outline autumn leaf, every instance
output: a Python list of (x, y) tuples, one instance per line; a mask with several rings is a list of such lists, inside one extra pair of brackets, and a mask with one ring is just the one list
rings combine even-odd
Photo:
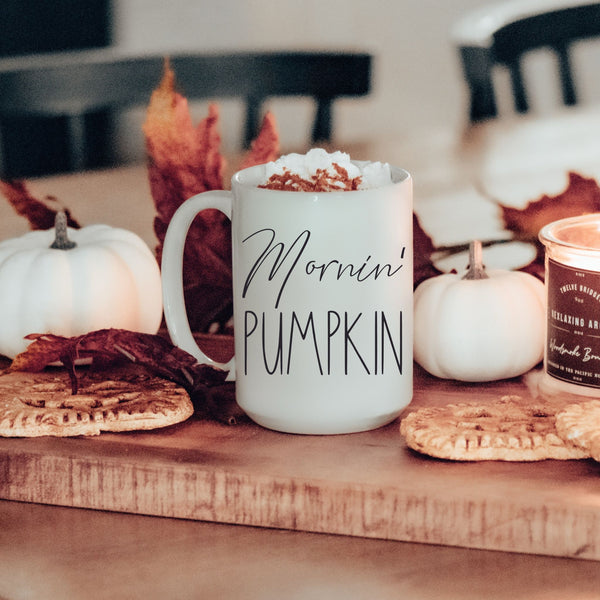
[(194, 127), (189, 110), (187, 99), (175, 91), (175, 76), (167, 61), (163, 78), (160, 85), (152, 94), (143, 128), (148, 160), (148, 173), (151, 192), (157, 212), (155, 223), (155, 231), (161, 247), (167, 227), (176, 210), (185, 200), (198, 193), (223, 188), (223, 173), (226, 162), (219, 152), (220, 138), (218, 131), (219, 110), (215, 104), (209, 105), (209, 115)]
[(431, 239), (421, 227), (418, 217), (413, 212), (413, 238), (414, 260), (413, 283), (414, 287), (426, 279), (441, 274), (441, 272), (434, 264), (432, 260), (432, 256), (436, 249)]
[[(220, 136), (218, 132), (219, 111), (215, 104), (210, 105), (208, 116), (195, 127), (190, 114), (187, 99), (175, 91), (175, 75), (167, 61), (162, 82), (152, 95), (143, 127), (148, 157), (148, 173), (152, 197), (156, 208), (154, 227), (158, 242), (156, 250), (157, 260), (161, 260), (164, 238), (172, 216), (182, 203), (195, 194), (223, 188), (223, 173), (225, 161), (220, 152)], [(207, 210), (198, 215), (190, 229), (184, 250), (184, 292), (190, 325), (193, 330), (203, 331), (216, 319), (227, 320), (232, 312), (231, 257), (230, 223), (224, 214), (216, 210)]]
[[(205, 364), (199, 364), (194, 357), (176, 346), (163, 336), (118, 329), (102, 329), (78, 336), (66, 337), (50, 334), (32, 334), (26, 337), (32, 341), (25, 351), (16, 356), (9, 367), (9, 371), (39, 372), (52, 363), (62, 362), (69, 375), (73, 394), (78, 393), (80, 370), (84, 372), (88, 369), (100, 367), (115, 361), (135, 363), (154, 375), (174, 382), (187, 391), (197, 412), (204, 416), (231, 423), (241, 416), (241, 409), (235, 406), (233, 382), (225, 382), (226, 372)], [(92, 366), (76, 367), (76, 360), (91, 359)]]
[[(218, 106), (210, 104), (208, 114), (195, 128), (190, 114), (187, 99), (175, 90), (175, 75), (167, 60), (162, 82), (152, 95), (143, 127), (148, 157), (148, 171), (152, 197), (156, 207), (154, 229), (158, 240), (156, 255), (160, 263), (165, 235), (173, 214), (185, 200), (199, 193), (224, 188), (223, 176), (225, 161), (220, 152), (219, 115)], [(223, 325), (232, 317), (233, 307), (231, 256), (231, 225), (226, 216), (218, 210), (209, 209), (198, 215), (189, 230), (184, 251), (184, 294), (191, 330), (204, 332), (215, 322)], [(279, 140), (274, 117), (269, 113), (265, 118), (259, 133), (242, 163), (244, 167), (276, 159), (279, 152)]]
[(260, 164), (264, 164), (268, 162), (275, 161), (279, 156), (279, 137), (274, 116), (271, 112), (267, 112), (263, 120), (260, 131), (256, 138), (251, 144), (250, 149), (243, 159), (239, 168), (242, 169)]
[(568, 172), (568, 184), (565, 190), (556, 196), (543, 195), (538, 199), (530, 202), (522, 209), (500, 205), (504, 227), (514, 234), (515, 239), (537, 242), (539, 231), (547, 224), (563, 218), (600, 211), (600, 188), (594, 178), (587, 178), (575, 172)]
[(5, 197), (19, 215), (27, 219), (32, 230), (44, 230), (53, 228), (57, 212), (61, 211), (66, 214), (68, 226), (74, 228), (80, 228), (79, 223), (73, 218), (68, 210), (54, 197), (47, 196), (44, 201), (37, 199), (32, 195), (24, 181), (18, 180), (6, 181), (0, 180), (0, 190)]
[(559, 219), (591, 213), (600, 212), (600, 188), (595, 179), (585, 177), (575, 172), (568, 172), (568, 185), (564, 191), (555, 196), (543, 195), (539, 198), (530, 202), (522, 209), (500, 205), (504, 227), (513, 234), (513, 239), (532, 243), (536, 249), (536, 256), (530, 263), (519, 270), (532, 274), (543, 280), (545, 276), (545, 249), (538, 236), (541, 229), (546, 225)]

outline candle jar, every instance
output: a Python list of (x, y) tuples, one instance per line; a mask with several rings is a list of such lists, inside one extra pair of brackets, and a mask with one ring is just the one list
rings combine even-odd
[(590, 214), (559, 220), (547, 225), (540, 231), (539, 238), (545, 247), (545, 271), (547, 306), (546, 346), (544, 360), (544, 376), (540, 384), (540, 392), (545, 396), (562, 395), (600, 397), (600, 214)]

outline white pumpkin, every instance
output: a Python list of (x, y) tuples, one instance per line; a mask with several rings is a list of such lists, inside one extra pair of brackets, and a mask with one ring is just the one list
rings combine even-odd
[(60, 213), (55, 229), (29, 232), (22, 236), (0, 242), (0, 354), (12, 358), (25, 349), (29, 342), (23, 338), (30, 333), (50, 333), (66, 336), (74, 336), (105, 328), (120, 328), (147, 333), (156, 333), (162, 320), (162, 302), (160, 270), (156, 259), (144, 241), (131, 231), (104, 225), (93, 225), (77, 229), (67, 228), (64, 214)]
[(472, 382), (491, 381), (521, 375), (535, 366), (543, 358), (545, 339), (545, 287), (540, 280), (526, 273), (498, 269), (486, 271), (481, 263), (481, 246), (476, 241), (471, 248), (471, 266), (465, 275), (450, 273), (427, 279), (416, 288), (414, 298), (414, 356), (417, 363), (436, 377)]

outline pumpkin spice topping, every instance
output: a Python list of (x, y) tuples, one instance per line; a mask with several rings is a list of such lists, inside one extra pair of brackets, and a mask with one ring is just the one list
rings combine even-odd
[(349, 177), (347, 170), (336, 163), (331, 164), (335, 172), (333, 176), (325, 169), (317, 169), (317, 172), (309, 179), (302, 178), (299, 174), (291, 172), (289, 169), (284, 169), (284, 173), (271, 175), (266, 184), (259, 185), (258, 187), (262, 188), (286, 191), (318, 192), (339, 191), (348, 191), (357, 190), (362, 180), (360, 176), (352, 178)]

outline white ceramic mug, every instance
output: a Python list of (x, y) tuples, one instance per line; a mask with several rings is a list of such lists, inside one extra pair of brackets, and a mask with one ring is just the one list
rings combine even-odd
[(265, 178), (263, 165), (239, 171), (232, 177), (232, 191), (205, 192), (189, 199), (177, 210), (168, 227), (163, 249), (162, 270), (165, 319), (172, 341), (204, 362), (215, 365), (195, 344), (186, 316), (182, 284), (182, 259), (186, 234), (195, 216), (207, 207), (223, 211), (232, 221), (235, 356), (230, 364), (221, 366), (235, 371), (237, 402), (250, 418), (262, 426), (283, 432), (310, 434), (335, 434), (369, 430), (391, 422), (412, 399), (412, 338), (413, 254), (412, 237), (412, 179), (406, 171), (392, 166), (392, 184), (366, 190), (317, 193), (273, 190), (256, 187)]

